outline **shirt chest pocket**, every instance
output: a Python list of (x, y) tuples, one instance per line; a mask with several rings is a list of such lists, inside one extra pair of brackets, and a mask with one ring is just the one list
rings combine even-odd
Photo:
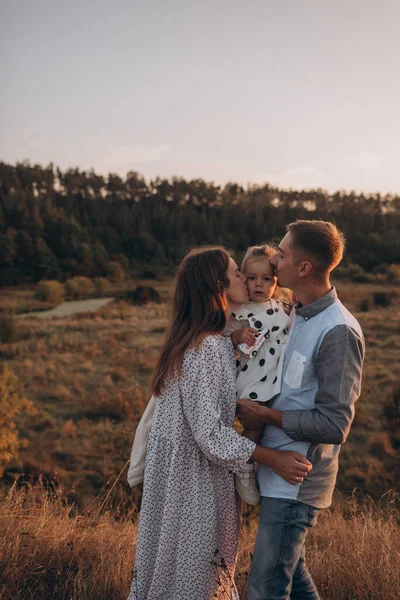
[(294, 350), (290, 358), (284, 377), (284, 382), (290, 387), (294, 389), (299, 389), (302, 385), (303, 377), (306, 366), (307, 361), (307, 357)]

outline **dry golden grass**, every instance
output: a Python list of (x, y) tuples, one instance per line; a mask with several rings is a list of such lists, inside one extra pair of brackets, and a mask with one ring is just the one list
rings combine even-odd
[(60, 492), (47, 494), (43, 489), (37, 492), (31, 489), (19, 490), (14, 488), (0, 507), (2, 534), (0, 545), (0, 596), (1, 600), (30, 599), (44, 600), (59, 599), (92, 600), (126, 598), (129, 580), (131, 576), (136, 534), (136, 528), (128, 514), (118, 521), (108, 512), (98, 513), (99, 506), (93, 506), (93, 512), (82, 515), (72, 515), (72, 508)]
[[(108, 496), (101, 495), (83, 512), (78, 514), (59, 489), (47, 489), (42, 485), (35, 488), (14, 486), (0, 507), (0, 525), (2, 533), (0, 540), (0, 600), (110, 600), (125, 600), (128, 594), (132, 573), (137, 532), (137, 514), (134, 508), (129, 511), (124, 507), (110, 512), (107, 507)], [(308, 565), (324, 600), (394, 600), (400, 597), (400, 532), (397, 521), (399, 516), (397, 500), (394, 495), (385, 500), (380, 507), (371, 503), (361, 508), (353, 502), (320, 515), (318, 526), (310, 531), (307, 542)], [(256, 529), (256, 520), (250, 517), (245, 524), (239, 551), (236, 579), (241, 598), (245, 598), (246, 584)]]

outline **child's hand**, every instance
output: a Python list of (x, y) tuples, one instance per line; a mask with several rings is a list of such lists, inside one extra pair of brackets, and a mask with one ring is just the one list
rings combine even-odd
[(233, 332), (231, 335), (232, 342), (235, 347), (243, 343), (249, 346), (253, 346), (256, 340), (256, 335), (258, 332), (257, 330), (249, 327), (245, 327), (241, 329)]

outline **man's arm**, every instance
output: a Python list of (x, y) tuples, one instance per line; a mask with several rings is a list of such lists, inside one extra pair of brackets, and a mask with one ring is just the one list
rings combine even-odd
[(362, 338), (351, 328), (345, 325), (340, 325), (335, 327), (326, 334), (322, 342), (316, 364), (316, 371), (318, 382), (318, 388), (315, 399), (315, 409), (297, 411), (293, 410), (285, 411), (282, 417), (282, 427), (287, 435), (296, 441), (308, 441), (313, 443), (341, 444), (346, 440), (354, 415), (354, 404), (360, 395), (362, 367), (364, 356), (364, 343)]
[(288, 436), (296, 441), (305, 441), (313, 443), (342, 444), (347, 437), (354, 415), (354, 404), (360, 394), (362, 365), (364, 356), (364, 343), (362, 338), (352, 329), (345, 325), (335, 327), (327, 333), (321, 345), (316, 365), (316, 371), (318, 382), (318, 388), (315, 399), (315, 409), (279, 411), (252, 403), (253, 407), (246, 401), (244, 403), (238, 402), (248, 416), (283, 429)]

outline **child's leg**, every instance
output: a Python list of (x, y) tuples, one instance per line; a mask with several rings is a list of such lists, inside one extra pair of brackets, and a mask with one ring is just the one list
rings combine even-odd
[[(246, 427), (243, 431), (242, 435), (252, 441), (258, 444), (262, 436), (263, 430), (265, 425), (261, 423), (259, 427), (254, 427), (246, 429)], [(247, 463), (251, 463), (253, 462), (250, 458)]]
[[(244, 464), (240, 470), (235, 473), (235, 485), (239, 494), (244, 501), (252, 505), (258, 505), (260, 502), (260, 493), (258, 489), (253, 462), (250, 458), (245, 466)], [(258, 443), (262, 435), (264, 425), (260, 423), (260, 427), (244, 429), (242, 435), (254, 442)]]

